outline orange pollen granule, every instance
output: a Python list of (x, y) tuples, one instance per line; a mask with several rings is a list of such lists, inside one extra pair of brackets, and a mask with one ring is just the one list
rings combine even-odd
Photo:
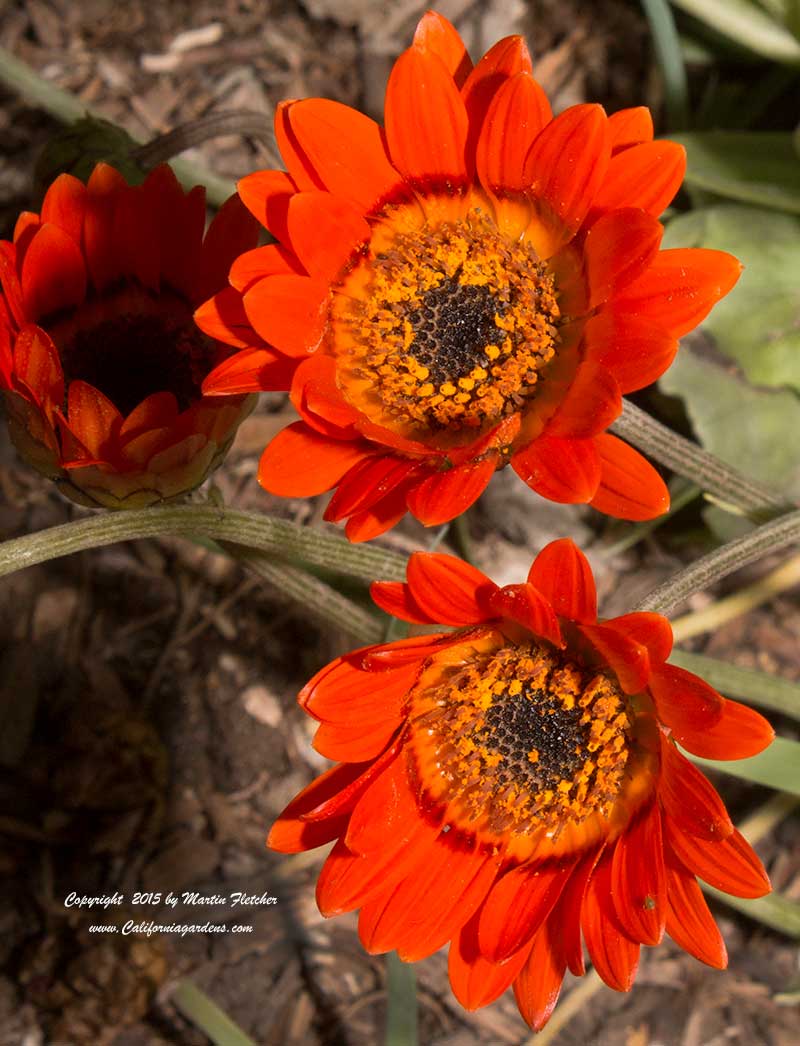
[(546, 645), (532, 642), (518, 646), (506, 646), (459, 667), (431, 686), (422, 682), (412, 693), (410, 716), (419, 780), (432, 799), (448, 803), (447, 819), (463, 828), (484, 828), (493, 834), (542, 832), (556, 838), (567, 824), (578, 825), (593, 815), (607, 816), (623, 786), (633, 739), (634, 714), (616, 682), (608, 675), (578, 665)]
[(528, 241), (505, 238), (482, 208), (474, 207), (463, 218), (409, 230), (401, 227), (390, 236), (380, 235), (373, 242), (373, 253), (362, 258), (334, 295), (332, 351), (337, 358), (341, 384), (346, 394), (349, 381), (367, 388), (381, 412), (403, 426), (429, 431), (482, 429), (521, 409), (536, 392), (546, 367), (557, 351), (559, 313), (553, 277)]

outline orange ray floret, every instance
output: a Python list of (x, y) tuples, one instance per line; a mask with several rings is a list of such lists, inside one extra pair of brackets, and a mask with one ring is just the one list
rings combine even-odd
[(322, 755), (341, 761), (294, 798), (268, 836), (272, 849), (293, 853), (336, 841), (320, 875), (316, 899), (326, 917), (360, 908), (359, 935), (369, 952), (396, 950), (407, 962), (423, 958), (450, 942), (449, 973), (453, 992), (468, 1010), (489, 1004), (512, 984), (522, 1016), (537, 1031), (547, 1022), (558, 998), (565, 971), (585, 973), (584, 946), (603, 981), (623, 992), (633, 985), (641, 945), (658, 945), (665, 932), (697, 959), (722, 969), (727, 961), (724, 943), (698, 886), (697, 877), (737, 897), (762, 896), (771, 886), (759, 859), (733, 825), (714, 787), (679, 750), (717, 759), (747, 758), (767, 747), (774, 735), (769, 723), (755, 711), (722, 697), (700, 679), (665, 662), (673, 649), (670, 623), (657, 613), (636, 613), (598, 621), (594, 581), (587, 560), (571, 540), (551, 542), (536, 558), (524, 583), (499, 587), (477, 569), (447, 555), (416, 553), (409, 560), (406, 583), (374, 583), (371, 595), (380, 608), (410, 623), (452, 625), (455, 630), (364, 648), (325, 666), (300, 693), (301, 706), (320, 723), (313, 744)]
[[(199, 187), (185, 194), (168, 166), (156, 168), (140, 187), (129, 186), (115, 169), (100, 163), (85, 184), (65, 173), (47, 189), (40, 214), (26, 213), (18, 221), (13, 242), (0, 241), (0, 380), (14, 442), (27, 461), (57, 482), (63, 492), (81, 504), (114, 508), (141, 507), (182, 494), (198, 485), (220, 463), (240, 423), (255, 404), (249, 388), (254, 372), (262, 385), (272, 370), (284, 371), (283, 358), (255, 338), (241, 308), (241, 298), (225, 286), (232, 261), (257, 243), (258, 223), (235, 196), (223, 206), (205, 236), (205, 192)], [(218, 290), (217, 307), (227, 342), (237, 325), (247, 327), (247, 344), (259, 360), (247, 366), (248, 379), (235, 395), (224, 398), (203, 394), (202, 383), (212, 369), (229, 364), (228, 378), (242, 370), (229, 347), (197, 330), (191, 315), (199, 303)]]
[[(204, 388), (214, 395), (290, 387), (301, 421), (293, 428), (291, 463), (286, 440), (276, 437), (263, 454), (258, 479), (267, 490), (284, 496), (311, 495), (333, 488), (347, 492), (332, 501), (327, 518), (346, 521), (350, 539), (363, 541), (388, 529), (408, 511), (428, 526), (451, 520), (479, 497), (495, 471), (509, 464), (537, 493), (558, 502), (583, 503), (624, 519), (648, 519), (666, 511), (669, 496), (659, 475), (635, 450), (604, 432), (621, 411), (621, 395), (649, 385), (671, 364), (679, 341), (736, 282), (741, 266), (731, 255), (709, 250), (659, 250), (663, 229), (657, 218), (679, 189), (686, 164), (682, 146), (654, 140), (651, 116), (643, 107), (607, 116), (599, 105), (576, 105), (554, 118), (521, 37), (502, 39), (473, 67), (454, 27), (430, 11), (392, 70), (387, 88), (384, 127), (345, 105), (321, 99), (285, 102), (278, 109), (275, 132), (287, 170), (252, 173), (238, 184), (242, 200), (280, 243), (251, 252), (232, 265), (229, 287), (200, 307), (195, 317), (203, 329), (245, 352), (246, 363), (225, 365), (209, 375)], [(264, 340), (284, 362), (283, 370), (251, 354)], [(309, 391), (324, 380), (325, 396)]]

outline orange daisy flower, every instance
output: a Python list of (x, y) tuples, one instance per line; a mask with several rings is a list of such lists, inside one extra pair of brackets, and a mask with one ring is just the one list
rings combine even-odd
[(456, 626), (451, 630), (358, 650), (329, 664), (300, 692), (300, 705), (320, 723), (313, 747), (338, 763), (296, 796), (273, 827), (267, 843), (280, 852), (302, 851), (337, 840), (318, 878), (317, 901), (326, 917), (359, 908), (359, 935), (370, 953), (396, 950), (405, 961), (421, 960), (450, 941), (449, 970), (453, 992), (468, 1010), (490, 1004), (512, 983), (523, 1018), (537, 1031), (546, 1023), (556, 1003), (565, 971), (585, 972), (582, 940), (599, 975), (611, 987), (624, 992), (632, 987), (642, 944), (658, 945), (665, 931), (686, 951), (714, 967), (726, 966), (726, 948), (695, 877), (738, 897), (760, 897), (771, 888), (760, 861), (732, 823), (715, 789), (676, 746), (712, 760), (751, 757), (770, 743), (774, 731), (759, 713), (721, 696), (699, 678), (665, 662), (673, 646), (670, 624), (657, 613), (634, 613), (598, 622), (594, 582), (586, 558), (570, 540), (558, 540), (538, 554), (524, 583), (499, 587), (478, 570), (448, 555), (416, 553), (409, 560), (406, 583), (375, 583), (372, 598), (386, 611), (408, 622)]
[(699, 249), (658, 251), (663, 229), (656, 218), (676, 194), (685, 171), (684, 149), (673, 142), (654, 142), (650, 113), (641, 107), (607, 116), (599, 105), (575, 105), (554, 119), (546, 96), (532, 75), (529, 52), (519, 36), (499, 41), (474, 68), (455, 29), (440, 16), (429, 12), (418, 25), (413, 45), (397, 60), (388, 83), (384, 128), (349, 107), (322, 98), (282, 103), (276, 115), (276, 135), (288, 172), (264, 171), (247, 176), (238, 185), (243, 202), (279, 241), (239, 257), (230, 271), (230, 285), (195, 314), (204, 331), (242, 350), (208, 377), (204, 389), (215, 394), (288, 389), (302, 419), (278, 434), (262, 456), (258, 480), (273, 494), (304, 497), (337, 487), (325, 518), (346, 519), (350, 539), (367, 540), (394, 525), (407, 510), (428, 526), (452, 519), (476, 500), (496, 470), (509, 464), (537, 493), (558, 502), (587, 503), (618, 518), (645, 519), (664, 513), (669, 497), (661, 478), (636, 451), (605, 431), (621, 410), (621, 395), (649, 385), (670, 365), (680, 337), (697, 325), (737, 280), (741, 265), (726, 253)]
[(26, 461), (57, 482), (63, 492), (80, 504), (113, 508), (141, 507), (182, 494), (198, 485), (222, 459), (239, 425), (255, 404), (254, 396), (214, 397), (202, 394), (202, 381), (232, 350), (198, 331), (191, 315), (198, 304), (224, 285), (232, 259), (257, 244), (258, 225), (235, 196), (219, 212), (205, 237), (205, 191), (200, 186), (185, 194), (168, 166), (157, 167), (140, 187), (132, 187), (110, 166), (99, 164), (86, 185), (69, 174), (60, 175), (48, 189), (39, 214), (23, 213), (17, 222), (13, 242), (0, 241), (0, 376), (13, 440)]

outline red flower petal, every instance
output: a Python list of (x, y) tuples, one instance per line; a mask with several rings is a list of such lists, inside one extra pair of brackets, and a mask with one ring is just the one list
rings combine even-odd
[(233, 195), (224, 203), (215, 216), (203, 239), (200, 262), (199, 284), (195, 291), (194, 300), (201, 302), (223, 288), (227, 287), (229, 269), (237, 257), (255, 247), (258, 241), (259, 230), (258, 223), (237, 194)]
[(764, 750), (774, 739), (775, 733), (769, 722), (755, 710), (731, 699), (724, 699), (722, 714), (714, 725), (698, 731), (689, 738), (681, 741), (684, 747), (693, 754), (707, 759), (722, 760), (749, 758)]
[(50, 223), (57, 226), (73, 240), (77, 246), (81, 246), (83, 235), (83, 224), (85, 215), (87, 190), (83, 182), (71, 175), (65, 173), (58, 176), (49, 187), (42, 202), (40, 221), (42, 225)]
[(596, 492), (589, 502), (597, 510), (622, 519), (638, 521), (654, 518), (669, 510), (669, 492), (659, 474), (638, 452), (618, 438), (607, 433), (596, 436), (593, 440), (601, 466), (601, 478)]
[(608, 210), (619, 208), (640, 208), (656, 217), (669, 205), (679, 190), (685, 174), (686, 164), (686, 154), (683, 146), (668, 140), (635, 145), (612, 157), (603, 183), (594, 200), (594, 208)]
[(661, 743), (662, 770), (659, 788), (659, 798), (667, 818), (679, 832), (705, 840), (722, 841), (731, 836), (735, 829), (719, 795), (705, 776), (681, 754), (670, 740), (662, 736)]
[(408, 585), (401, 582), (373, 582), (370, 587), (370, 594), (376, 605), (392, 616), (407, 622), (423, 624), (434, 624), (435, 620), (418, 606), (412, 595)]
[(594, 440), (563, 439), (545, 434), (536, 439), (528, 446), (514, 454), (511, 461), (512, 466), (521, 479), (536, 492), (551, 500), (563, 503), (587, 503), (595, 496), (601, 476), (601, 465)]
[[(94, 169), (87, 184), (86, 209), (83, 234), (83, 246), (88, 272), (95, 289), (101, 291), (114, 282), (122, 275), (123, 261), (118, 251), (114, 236), (114, 222), (113, 218), (115, 201), (125, 190), (127, 184), (122, 175), (105, 163), (100, 163)], [(154, 206), (157, 202), (159, 193), (157, 187), (161, 185), (165, 178), (161, 168), (157, 168), (148, 178), (152, 195), (147, 197)], [(170, 233), (174, 236), (174, 230), (170, 227)]]
[(427, 11), (417, 24), (412, 45), (420, 51), (436, 55), (443, 63), (459, 87), (468, 79), (472, 69), (472, 63), (463, 41), (455, 28), (446, 18), (434, 11)]
[(528, 581), (548, 599), (557, 615), (579, 622), (589, 623), (597, 621), (597, 601), (595, 584), (591, 568), (585, 556), (571, 539), (559, 539), (548, 544), (536, 557), (528, 574)]
[[(235, 354), (212, 370), (203, 382), (202, 391), (205, 396), (231, 395), (263, 391), (286, 391), (290, 388), (297, 364), (295, 360), (264, 349), (245, 349)], [(207, 334), (209, 325), (205, 319), (203, 323), (198, 324)]]
[(489, 961), (499, 963), (506, 961), (532, 940), (540, 930), (557, 901), (574, 868), (575, 860), (563, 862), (552, 861), (534, 868), (523, 866), (514, 868), (501, 877), (492, 888), (480, 913), (478, 933), (480, 952)]
[[(263, 453), (259, 465), (258, 480), (262, 487), (272, 493), (288, 497), (306, 497), (321, 493), (333, 487), (348, 470), (371, 453), (362, 442), (334, 442), (316, 433), (303, 422), (296, 422), (284, 429), (272, 440)], [(303, 462), (303, 468), (298, 470), (297, 461)]]
[(354, 424), (359, 417), (358, 412), (345, 401), (336, 380), (336, 364), (332, 357), (325, 355), (315, 355), (301, 362), (294, 375), (291, 390), (291, 399), (301, 418), (318, 431), (334, 439), (345, 440), (354, 439), (358, 436)]
[(771, 891), (771, 884), (761, 861), (739, 831), (735, 829), (727, 839), (711, 842), (688, 835), (665, 819), (664, 824), (666, 841), (682, 864), (706, 883), (731, 895), (746, 898), (757, 898), (765, 895)]
[(622, 688), (628, 694), (641, 693), (647, 684), (651, 669), (648, 648), (604, 624), (600, 625), (582, 624), (580, 631), (598, 652), (617, 677)]
[(663, 663), (671, 654), (673, 643), (673, 635), (670, 623), (663, 615), (647, 612), (636, 612), (604, 621), (603, 625), (648, 649), (651, 666)]
[(580, 439), (588, 438), (603, 432), (622, 412), (622, 399), (617, 381), (607, 368), (593, 362), (584, 362), (579, 365), (576, 376), (547, 426), (546, 433), (548, 437)]
[(248, 175), (238, 181), (237, 188), (241, 200), (259, 222), (283, 243), (288, 239), (286, 220), (289, 200), (298, 189), (292, 178), (283, 171), (265, 170)]
[(468, 130), (466, 110), (455, 83), (442, 61), (434, 54), (411, 48), (399, 56), (392, 70), (387, 87), (385, 112), (386, 134), (393, 163), (411, 183), (464, 185), (467, 180), (465, 153)]
[[(290, 250), (278, 244), (268, 244), (242, 253), (232, 263), (229, 274), (229, 283), (243, 294), (262, 278), (275, 275), (307, 275), (299, 260)], [(288, 201), (286, 211), (288, 215)]]
[(356, 110), (337, 102), (325, 99), (308, 99), (291, 104), (287, 111), (287, 119), (300, 150), (315, 172), (315, 176), (330, 193), (354, 203), (365, 213), (376, 208), (381, 201), (394, 192), (401, 182), (400, 176), (390, 162), (379, 124)]
[(699, 960), (717, 969), (726, 969), (728, 959), (725, 943), (694, 876), (689, 875), (667, 849), (666, 856), (667, 900), (666, 931), (679, 946)]
[(353, 810), (347, 832), (346, 844), (353, 853), (373, 857), (389, 848), (399, 850), (415, 833), (426, 822), (418, 808), (415, 794), (408, 776), (405, 751), (401, 750), (399, 754), (373, 782)]
[(409, 491), (407, 505), (412, 514), (426, 526), (440, 525), (465, 512), (482, 494), (495, 471), (497, 462), (497, 453), (489, 453), (482, 459), (468, 462), (445, 471), (434, 472)]
[(649, 688), (654, 700), (659, 719), (672, 730), (673, 736), (682, 744), (693, 741), (719, 722), (723, 712), (724, 700), (714, 689), (697, 676), (677, 666), (664, 664), (654, 670), (649, 684)]
[(6, 241), (0, 241), (0, 286), (2, 290), (2, 296), (0, 296), (0, 304), (5, 301), (11, 318), (17, 326), (21, 326), (27, 321), (17, 269), (17, 251), (14, 245)]
[(536, 1033), (547, 1024), (559, 998), (566, 966), (558, 927), (551, 918), (536, 936), (525, 964), (514, 982), (514, 993), (522, 1017)]
[(194, 318), (198, 326), (212, 338), (233, 346), (245, 349), (262, 344), (262, 340), (255, 332), (245, 312), (241, 294), (232, 287), (227, 287), (208, 300), (195, 311)]
[[(325, 186), (313, 164), (305, 154), (297, 139), (296, 133), (291, 125), (290, 116), (291, 108), (301, 103), (291, 100), (277, 103), (274, 119), (274, 128), (275, 138), (292, 184), (294, 191), (324, 190)], [(242, 194), (242, 182), (236, 186)]]
[(680, 338), (701, 323), (716, 302), (730, 291), (739, 278), (743, 267), (736, 258), (724, 252), (700, 248), (662, 250), (647, 271), (614, 299), (628, 311), (669, 332), (675, 337)]
[(110, 400), (98, 390), (83, 381), (74, 381), (69, 384), (68, 395), (68, 423), (77, 439), (87, 448), (92, 456), (99, 459), (104, 458), (108, 451), (108, 445), (118, 433), (123, 420), (121, 414)]
[(340, 482), (324, 514), (326, 520), (336, 522), (377, 503), (403, 483), (411, 471), (417, 468), (416, 463), (408, 459), (380, 454), (364, 461), (350, 470)]
[(571, 233), (576, 230), (586, 215), (604, 178), (610, 155), (610, 146), (606, 115), (600, 105), (574, 105), (558, 116), (543, 129), (529, 151), (525, 161), (525, 178), (535, 195), (546, 200)]
[(305, 822), (301, 819), (303, 814), (318, 807), (347, 788), (362, 775), (368, 764), (340, 764), (329, 769), (300, 792), (286, 807), (275, 822), (267, 839), (267, 847), (283, 853), (296, 853), (322, 845), (314, 839), (322, 829), (323, 834), (334, 825), (337, 832), (322, 841), (328, 841), (340, 834), (346, 826), (346, 815), (349, 810), (341, 810), (337, 817), (314, 823)]
[(309, 354), (318, 347), (325, 328), (329, 286), (325, 281), (292, 275), (266, 277), (252, 286), (244, 296), (244, 308), (249, 321), (261, 337), (287, 355), (302, 356)]
[(520, 72), (502, 84), (492, 98), (485, 118), (479, 123), (473, 115), (467, 101), (470, 118), (470, 139), (477, 137), (475, 146), (478, 177), (486, 190), (491, 192), (520, 191), (527, 187), (524, 174), (525, 158), (538, 134), (551, 118), (551, 111), (545, 94), (533, 77), (525, 72)]
[(457, 638), (453, 640), (453, 633), (444, 632), (421, 636), (413, 636), (403, 640), (397, 640), (385, 645), (370, 648), (369, 652), (364, 657), (364, 665), (367, 669), (380, 671), (388, 668), (398, 667), (404, 664), (413, 662), (420, 663), (434, 652), (436, 647), (449, 645), (441, 641), (459, 642)]
[(357, 667), (349, 656), (337, 659), (315, 676), (301, 691), (298, 700), (307, 713), (320, 721), (348, 725), (357, 722), (364, 726), (397, 720), (402, 712), (407, 694), (417, 678), (419, 665), (413, 664), (383, 671), (377, 679), (375, 674)]
[(480, 623), (487, 619), (487, 603), (493, 593), (498, 590), (496, 585), (478, 569), (454, 556), (437, 553), (419, 553), (412, 553), (407, 566), (408, 588), (417, 606), (435, 622), (456, 626)]
[(494, 616), (508, 618), (517, 622), (534, 634), (543, 638), (559, 647), (564, 647), (564, 642), (556, 615), (549, 601), (531, 584), (505, 586), (493, 594), (489, 601), (489, 608)]
[(667, 911), (667, 891), (661, 828), (661, 815), (657, 802), (651, 802), (645, 811), (637, 815), (617, 842), (612, 859), (612, 897), (617, 917), (628, 935), (634, 940), (647, 945), (659, 944), (663, 936)]
[(15, 341), (13, 353), (13, 371), (17, 380), (22, 382), (31, 393), (38, 404), (48, 413), (53, 410), (62, 408), (64, 396), (64, 377), (60, 358), (57, 350), (50, 337), (39, 327), (29, 324), (21, 329)]
[(652, 325), (647, 321), (630, 316), (612, 305), (604, 308), (589, 320), (583, 332), (584, 357), (587, 362), (593, 362), (609, 370), (616, 380), (623, 395), (644, 388), (662, 375), (672, 363), (678, 348), (678, 341), (671, 334)]
[(607, 855), (599, 863), (589, 881), (582, 908), (581, 926), (588, 951), (597, 972), (608, 986), (618, 991), (627, 992), (632, 987), (639, 961), (640, 945), (628, 935), (618, 920), (612, 899), (611, 860)]
[(70, 235), (55, 225), (42, 225), (33, 236), (22, 261), (21, 286), (26, 316), (30, 321), (37, 321), (61, 310), (76, 306), (84, 300), (86, 292), (86, 271), (81, 250)]
[(368, 508), (355, 513), (349, 520), (345, 528), (347, 539), (354, 543), (370, 540), (384, 533), (398, 523), (407, 512), (406, 501), (408, 490), (408, 482), (402, 483)]
[(620, 110), (609, 117), (608, 124), (612, 147), (615, 153), (620, 150), (639, 143), (652, 141), (654, 133), (652, 117), (648, 108), (642, 106)]
[(530, 949), (524, 948), (502, 965), (491, 963), (482, 957), (478, 944), (478, 915), (474, 915), (463, 927), (458, 937), (454, 939), (449, 950), (448, 970), (451, 987), (454, 994), (463, 1007), (471, 1011), (487, 1005), (499, 997), (510, 985), (526, 961)]
[(403, 717), (398, 715), (395, 719), (388, 719), (372, 724), (352, 723), (348, 724), (328, 722), (321, 723), (314, 735), (312, 746), (321, 754), (334, 761), (356, 762), (375, 758), (381, 754), (403, 721)]
[(642, 210), (627, 207), (604, 215), (593, 224), (585, 238), (584, 247), (584, 258), (590, 293), (590, 307), (594, 308), (618, 294), (645, 271), (657, 254), (663, 233), (663, 226), (653, 217)]

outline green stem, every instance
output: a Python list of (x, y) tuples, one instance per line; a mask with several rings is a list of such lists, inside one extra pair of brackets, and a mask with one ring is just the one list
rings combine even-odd
[(193, 537), (199, 535), (253, 549), (276, 557), (328, 568), (342, 574), (365, 579), (401, 580), (405, 578), (405, 557), (379, 548), (353, 544), (340, 537), (260, 514), (226, 510), (206, 505), (176, 505), (115, 513), (105, 513), (0, 543), (0, 576), (22, 568), (84, 550), (128, 540), (162, 536)]
[(658, 587), (637, 605), (636, 609), (667, 614), (695, 592), (707, 588), (721, 578), (771, 552), (777, 551), (800, 541), (800, 511), (793, 511), (768, 523), (706, 555)]
[(699, 485), (702, 489), (723, 502), (737, 507), (760, 523), (795, 507), (776, 491), (744, 475), (720, 459), (704, 450), (695, 443), (677, 434), (628, 401), (625, 401), (622, 415), (611, 426), (613, 432), (636, 446), (662, 464)]
[(416, 979), (413, 966), (400, 960), (395, 951), (387, 954), (387, 1020), (385, 1046), (417, 1046), (418, 1041), (417, 1026), (417, 1012)]
[(221, 547), (260, 577), (300, 604), (306, 611), (324, 622), (341, 628), (364, 645), (381, 643), (385, 630), (385, 624), (375, 614), (351, 601), (322, 580), (290, 564), (281, 563), (259, 551), (224, 542)]
[[(173, 157), (190, 148), (195, 147), (214, 137), (230, 135), (238, 135), (259, 140), (275, 154), (276, 147), (274, 135), (268, 117), (264, 114), (246, 110), (231, 110), (208, 114), (195, 120), (184, 123), (134, 150), (132, 156), (135, 161), (147, 169), (154, 167), (163, 162), (171, 161)], [(279, 157), (274, 155), (275, 162), (280, 163)]]

